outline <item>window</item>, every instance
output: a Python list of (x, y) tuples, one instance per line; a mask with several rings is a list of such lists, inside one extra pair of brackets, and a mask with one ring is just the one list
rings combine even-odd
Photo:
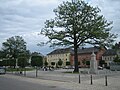
[(106, 60), (106, 56), (104, 59)]

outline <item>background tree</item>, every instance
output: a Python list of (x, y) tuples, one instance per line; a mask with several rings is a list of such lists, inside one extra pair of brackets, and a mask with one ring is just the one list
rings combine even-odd
[(0, 51), (0, 58), (1, 60), (6, 57), (5, 56), (5, 55), (3, 51), (1, 49)]
[(83, 65), (87, 64), (86, 63), (86, 59), (83, 59), (82, 62)]
[(5, 59), (5, 55), (1, 49), (0, 51), (0, 66), (6, 66), (6, 61), (3, 59)]
[(63, 62), (61, 59), (59, 59), (58, 64), (60, 67), (62, 66)]
[(116, 63), (120, 63), (120, 59), (118, 55), (113, 59), (115, 60), (112, 60)]
[(44, 65), (47, 66), (48, 66), (48, 63), (45, 59)]
[(116, 43), (114, 43), (116, 44), (112, 46), (112, 49), (119, 50), (120, 48), (120, 42)]
[(9, 59), (6, 58), (5, 51), (4, 53), (1, 49), (0, 52), (0, 64), (1, 62), (0, 66), (8, 66), (8, 64), (9, 64), (7, 60)]
[(41, 56), (32, 56), (31, 59), (31, 66), (35, 66), (39, 67), (43, 66), (43, 57)]
[(25, 68), (28, 64), (28, 60), (26, 56), (22, 55), (24, 56), (18, 58), (18, 64), (20, 72), (21, 75), (23, 70), (24, 71), (24, 75), (26, 75), (26, 68)]
[(31, 59), (31, 66), (35, 66), (36, 68), (36, 78), (37, 76), (38, 71), (37, 67), (39, 67), (43, 66), (43, 57), (41, 56), (32, 56)]
[(90, 65), (90, 61), (86, 61), (86, 65)]
[(18, 66), (22, 67), (20, 68), (24, 68), (28, 65), (28, 61), (26, 57), (19, 57), (18, 60)]
[(1, 60), (0, 62), (0, 66), (3, 66), (3, 64)]
[(82, 45), (88, 44), (95, 45), (111, 45), (111, 42), (113, 42), (115, 37), (116, 36), (110, 33), (111, 27), (112, 22), (107, 22), (107, 20), (102, 16), (104, 15), (99, 14), (100, 10), (98, 7), (93, 7), (84, 2), (85, 1), (80, 0), (76, 0), (76, 2), (64, 2), (57, 7), (59, 8), (54, 9), (54, 12), (56, 16), (54, 19), (46, 20), (45, 25), (45, 27), (41, 30), (41, 34), (46, 36), (50, 39), (46, 42), (42, 42), (41, 44), (44, 44), (51, 43), (50, 47), (51, 46), (58, 46), (56, 45), (63, 46), (72, 46), (74, 49), (74, 55), (75, 67), (74, 72), (78, 72), (78, 54), (77, 56), (78, 48)]
[(69, 66), (70, 64), (69, 60), (68, 62), (67, 60), (66, 65)]
[(16, 64), (17, 64), (17, 60), (19, 56), (21, 53), (26, 53), (27, 52), (26, 47), (26, 43), (23, 38), (19, 36), (14, 36), (16, 37), (12, 37), (8, 39), (4, 42), (2, 44), (2, 50), (4, 53), (6, 58), (13, 59), (15, 59), (16, 60)]
[(0, 56), (1, 62), (1, 66), (6, 66), (15, 67), (16, 65), (16, 60), (8, 57), (10, 56), (3, 51), (0, 51)]
[(1, 66), (6, 66), (4, 67), (8, 66), (8, 61), (9, 60), (5, 59), (1, 61)]
[(51, 65), (54, 66), (55, 64), (55, 62), (51, 62)]

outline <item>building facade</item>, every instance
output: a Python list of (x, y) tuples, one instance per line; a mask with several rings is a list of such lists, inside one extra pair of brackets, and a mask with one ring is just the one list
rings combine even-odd
[(52, 67), (57, 67), (59, 59), (60, 60), (63, 62), (62, 67), (66, 66), (66, 62), (70, 61), (71, 49), (69, 48), (64, 48), (62, 49), (57, 49), (53, 51), (48, 54), (47, 53), (47, 58), (48, 66), (52, 66), (52, 64), (50, 63), (55, 62), (55, 65)]
[(118, 54), (116, 50), (114, 49), (109, 49), (107, 50), (106, 50), (102, 57), (102, 60), (104, 60), (107, 66), (110, 66), (110, 63), (113, 62), (113, 61)]
[[(102, 58), (102, 56), (106, 49), (105, 48), (95, 47), (92, 47), (88, 48), (84, 48), (78, 49), (78, 65), (81, 67), (85, 67), (89, 66), (85, 64), (90, 63), (92, 51), (93, 52), (97, 55), (96, 56), (97, 63), (99, 66), (99, 62)], [(71, 54), (71, 64), (74, 65), (74, 54), (75, 53)]]

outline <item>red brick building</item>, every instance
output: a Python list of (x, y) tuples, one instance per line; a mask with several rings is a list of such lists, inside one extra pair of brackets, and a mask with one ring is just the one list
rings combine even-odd
[[(93, 47), (89, 47), (91, 48), (86, 48), (78, 49), (78, 65), (81, 67), (86, 67), (87, 66), (86, 63), (89, 62), (90, 63), (92, 51), (93, 53), (93, 50), (96, 55), (96, 59), (98, 63), (99, 66), (99, 62), (102, 58), (103, 53), (107, 50), (105, 48)], [(74, 65), (74, 52), (73, 54), (72, 52), (70, 61), (71, 65)]]

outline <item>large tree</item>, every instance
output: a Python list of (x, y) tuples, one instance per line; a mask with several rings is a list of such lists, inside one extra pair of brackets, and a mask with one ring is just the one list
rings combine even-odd
[(112, 22), (108, 22), (103, 15), (99, 14), (100, 10), (98, 7), (93, 7), (81, 0), (76, 0), (76, 2), (70, 2), (68, 1), (64, 2), (57, 7), (59, 8), (54, 9), (54, 11), (55, 15), (56, 15), (54, 19), (46, 20), (45, 25), (45, 27), (41, 30), (41, 34), (46, 36), (50, 39), (45, 43), (43, 43), (41, 44), (51, 43), (50, 47), (51, 46), (61, 45), (64, 46), (73, 46), (74, 50), (74, 55), (75, 67), (74, 72), (78, 72), (78, 57), (77, 52), (78, 48), (82, 45), (88, 44), (97, 45), (107, 45), (114, 41), (115, 35), (110, 33), (111, 27)]
[[(17, 60), (21, 54), (26, 53), (24, 54), (28, 54), (28, 50), (26, 48), (26, 43), (22, 37), (18, 36), (16, 36), (8, 38), (5, 42), (2, 43), (2, 50), (5, 55), (4, 54), (5, 58), (10, 59), (15, 59), (17, 61)], [(17, 62), (15, 63), (17, 64)]]

